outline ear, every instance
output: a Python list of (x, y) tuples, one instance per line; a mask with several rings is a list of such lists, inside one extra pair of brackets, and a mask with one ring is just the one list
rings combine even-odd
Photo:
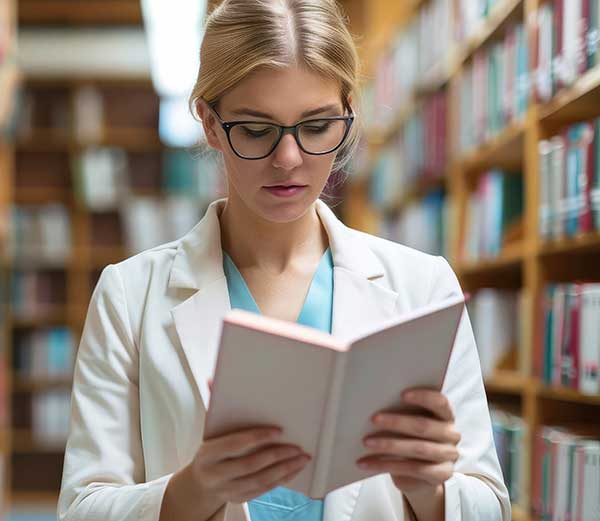
[(202, 99), (198, 99), (196, 103), (196, 109), (201, 121), (208, 145), (217, 150), (222, 151), (222, 146), (217, 133), (218, 133), (221, 128), (219, 123), (205, 101)]

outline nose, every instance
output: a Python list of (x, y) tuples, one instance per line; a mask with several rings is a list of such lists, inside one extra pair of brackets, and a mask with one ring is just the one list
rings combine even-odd
[(302, 155), (302, 151), (299, 147), (293, 135), (287, 133), (281, 140), (273, 153), (273, 166), (276, 168), (281, 168), (285, 170), (290, 170), (301, 165), (303, 161)]

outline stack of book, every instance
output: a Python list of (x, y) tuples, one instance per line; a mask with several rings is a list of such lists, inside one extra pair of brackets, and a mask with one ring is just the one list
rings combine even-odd
[(600, 438), (597, 431), (590, 436), (589, 426), (583, 427), (572, 429), (564, 427), (546, 426), (540, 429), (535, 438), (531, 496), (533, 514), (544, 520), (556, 520), (591, 521), (597, 519), (600, 511)]
[(535, 93), (537, 100), (543, 102), (550, 100), (560, 89), (571, 85), (584, 73), (598, 63), (599, 28), (600, 24), (600, 2), (596, 0), (549, 0), (541, 4), (534, 18), (533, 30), (535, 46), (533, 61)]
[(600, 118), (590, 122), (581, 123), (571, 126), (561, 134), (539, 143), (540, 169), (539, 235), (544, 239), (559, 239), (600, 229)]
[(528, 471), (529, 463), (527, 436), (527, 426), (523, 419), (515, 415), (491, 406), (490, 411), (494, 441), (503, 475), (512, 503), (527, 506)]
[(454, 32), (457, 42), (465, 43), (488, 18), (497, 4), (501, 4), (504, 0), (455, 0)]
[(54, 203), (38, 206), (14, 206), (12, 212), (9, 251), (15, 262), (29, 262), (34, 261), (50, 265), (64, 265), (70, 257), (72, 245), (70, 215), (66, 207), (61, 204)]
[(543, 329), (534, 356), (535, 374), (547, 384), (571, 388), (587, 394), (600, 395), (600, 283), (583, 283), (581, 284), (559, 284), (547, 286), (540, 305), (540, 324)]
[(74, 337), (70, 329), (66, 327), (53, 327), (55, 328), (37, 329), (25, 332), (18, 337), (15, 345), (14, 368), (19, 377), (25, 379), (43, 379), (71, 377), (73, 369), (75, 350), (75, 342)]
[(528, 106), (529, 96), (529, 76), (527, 32), (523, 24), (519, 23), (510, 27), (502, 40), (493, 42), (488, 46), (478, 49), (469, 63), (465, 65), (460, 77), (459, 96), (460, 94), (459, 143), (460, 151), (464, 153), (493, 138), (509, 125), (522, 119)]
[(482, 175), (479, 179), (477, 189), (470, 195), (466, 218), (462, 249), (463, 260), (472, 261), (498, 256), (507, 243), (521, 239), (522, 231), (523, 203), (523, 176), (519, 173), (510, 173), (497, 170), (492, 170)]
[(52, 449), (56, 449), (63, 450), (67, 440), (69, 432), (71, 405), (71, 394), (69, 390), (50, 390), (33, 394), (32, 399), (32, 434), (34, 443)]
[(96, 212), (114, 210), (122, 199), (127, 196), (128, 182), (128, 160), (126, 151), (122, 149), (113, 147), (88, 147), (78, 154), (73, 161), (72, 170), (73, 174), (75, 195), (82, 206)]
[(53, 271), (49, 270), (41, 270), (29, 271), (15, 270), (12, 274), (12, 313), (16, 318), (25, 319), (42, 316), (47, 313), (55, 310), (66, 302), (66, 275), (64, 271), (60, 270)]
[(449, 252), (449, 227), (451, 207), (448, 199), (445, 195), (443, 190), (437, 190), (431, 192), (420, 199), (408, 203), (398, 215), (392, 213), (384, 216), (380, 222), (380, 229), (376, 231), (380, 236), (430, 254), (448, 256)]
[[(424, 5), (408, 25), (400, 30), (387, 51), (377, 65), (374, 81), (365, 88), (362, 98), (362, 113), (365, 126), (373, 131), (386, 131), (413, 102), (418, 90), (442, 84), (448, 68), (447, 51), (452, 46), (452, 10), (450, 0), (433, 0)], [(437, 38), (430, 38), (433, 33)]]
[(482, 372), (484, 379), (493, 376), (494, 372), (514, 350), (520, 351), (521, 323), (519, 319), (522, 302), (519, 292), (512, 290), (503, 290), (488, 288), (482, 288), (475, 293), (467, 303), (468, 309), (479, 354)]

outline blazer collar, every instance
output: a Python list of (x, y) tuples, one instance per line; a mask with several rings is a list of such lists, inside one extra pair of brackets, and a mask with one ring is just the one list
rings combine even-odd
[[(225, 205), (227, 199), (223, 198), (214, 201), (209, 205), (204, 216), (196, 226), (180, 241), (171, 270), (169, 281), (169, 288), (195, 289), (199, 290), (209, 285), (218, 279), (224, 277), (222, 265), (222, 257), (219, 216)], [(345, 226), (325, 203), (319, 199), (316, 202), (316, 210), (328, 235), (330, 248), (335, 266), (353, 272), (370, 280), (383, 276), (384, 272), (381, 262), (360, 238), (360, 233)]]

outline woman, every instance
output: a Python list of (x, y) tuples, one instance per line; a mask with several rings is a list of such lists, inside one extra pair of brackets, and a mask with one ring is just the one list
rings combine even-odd
[(424, 389), (402, 399), (424, 411), (419, 415), (388, 414), (373, 424), (373, 433), (387, 433), (377, 446), (365, 445), (365, 457), (355, 464), (367, 463), (372, 477), (331, 492), (322, 500), (310, 499), (284, 487), (305, 466), (309, 457), (270, 427), (246, 430), (203, 441), (202, 432), (221, 319), (231, 307), (240, 307), (345, 336), (391, 316), (461, 292), (458, 282), (446, 261), (345, 227), (319, 198), (330, 175), (346, 161), (358, 137), (351, 100), (357, 85), (357, 57), (355, 47), (334, 0), (227, 0), (209, 16), (201, 52), (201, 68), (191, 101), (202, 121), (208, 144), (222, 154), (228, 183), (228, 198), (213, 202), (198, 225), (181, 240), (155, 248), (104, 270), (93, 295), (77, 358), (73, 389), (71, 430), (67, 445), (58, 514), (61, 521), (174, 520), (330, 521), (463, 520), (510, 520), (510, 506), (493, 444), (489, 416), (475, 345), (467, 315), (463, 317), (442, 393)]

